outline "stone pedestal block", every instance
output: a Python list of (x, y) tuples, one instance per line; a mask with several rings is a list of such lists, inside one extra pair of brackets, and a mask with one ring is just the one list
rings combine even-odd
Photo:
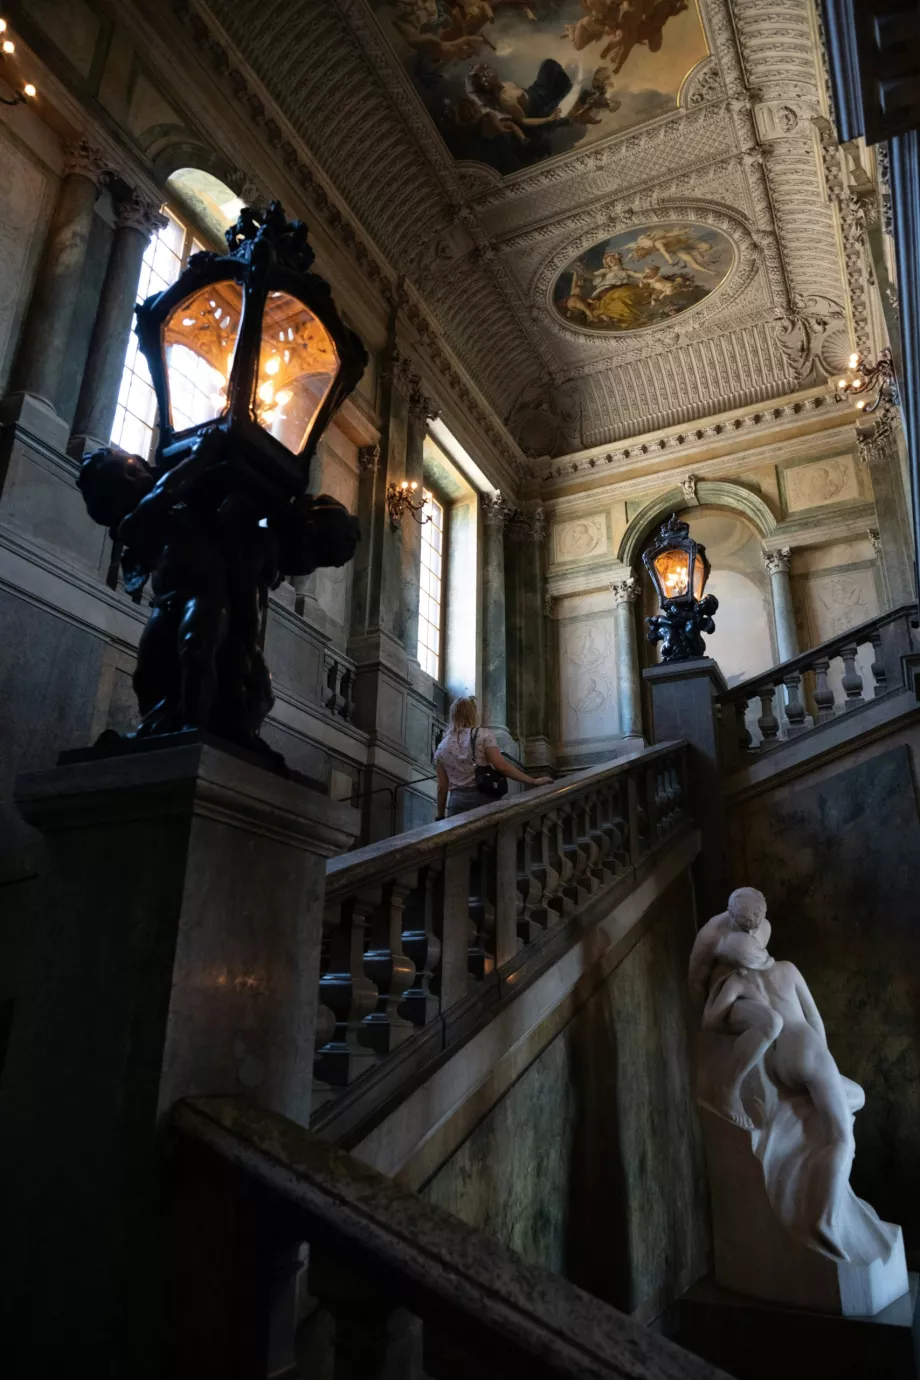
[(874, 1318), (849, 1318), (772, 1305), (721, 1289), (709, 1279), (702, 1280), (683, 1295), (671, 1312), (673, 1322), (667, 1332), (678, 1344), (741, 1380), (816, 1380), (817, 1376), (835, 1380), (915, 1380), (920, 1373), (920, 1322), (917, 1307), (917, 1274), (910, 1275), (908, 1291)]
[(703, 849), (697, 869), (698, 899), (702, 915), (705, 919), (723, 910), (727, 893), (727, 870), (723, 778), (721, 767), (717, 697), (728, 688), (716, 662), (708, 657), (646, 668), (643, 674), (650, 691), (651, 707), (651, 741), (655, 743), (684, 739), (690, 744), (690, 800), (693, 814), (703, 836)]
[(47, 861), (30, 916), (32, 932), (0, 1088), (0, 1216), (4, 1239), (0, 1259), (0, 1325), (8, 1342), (21, 1348), (22, 1376), (78, 1372), (91, 1355), (98, 1376), (156, 1374), (138, 1352), (157, 1350), (152, 1337), (159, 1323), (158, 1216), (162, 1191), (158, 1129), (177, 1098), (200, 1093), (242, 1093), (302, 1124), (308, 1123), (326, 857), (347, 847), (358, 828), (354, 810), (206, 743), (77, 763), (19, 778), (17, 798), (23, 814), (46, 837)]

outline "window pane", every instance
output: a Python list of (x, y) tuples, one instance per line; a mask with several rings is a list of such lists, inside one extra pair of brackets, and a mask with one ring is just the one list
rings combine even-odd
[(419, 607), (418, 660), (423, 669), (434, 678), (438, 678), (440, 669), (442, 578), (443, 554), (443, 509), (430, 491), (424, 490), (424, 515), (432, 519), (422, 527), (421, 582)]
[[(127, 347), (119, 395), (119, 402), (111, 437), (112, 443), (148, 459), (153, 439), (156, 410), (156, 401), (145, 359), (138, 350), (136, 338), (132, 333)], [(153, 237), (145, 252), (138, 284), (136, 301), (141, 301), (171, 285), (178, 278), (182, 263), (182, 251), (185, 235), (183, 225), (163, 207), (168, 224)]]

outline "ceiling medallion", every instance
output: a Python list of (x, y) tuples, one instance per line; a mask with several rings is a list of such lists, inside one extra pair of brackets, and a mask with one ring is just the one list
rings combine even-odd
[(547, 159), (586, 146), (677, 110), (684, 83), (709, 54), (697, 0), (370, 0), (382, 29), (455, 159), (484, 164), (502, 174), (512, 174)]
[(597, 335), (609, 335), (664, 325), (706, 300), (731, 274), (736, 258), (734, 243), (722, 230), (695, 222), (677, 221), (633, 226), (599, 240), (572, 259), (557, 276), (551, 290), (553, 310), (570, 328)]

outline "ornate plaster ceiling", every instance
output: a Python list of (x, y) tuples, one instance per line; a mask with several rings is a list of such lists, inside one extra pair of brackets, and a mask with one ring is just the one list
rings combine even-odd
[[(299, 0), (207, 0), (210, 12), (394, 270), (411, 280), (447, 343), (526, 453), (563, 455), (794, 392), (840, 367), (854, 339), (865, 346), (868, 328), (863, 260), (864, 206), (853, 196), (829, 120), (814, 0), (686, 0), (628, 0), (646, 24), (617, 74), (592, 83), (598, 66), (617, 67), (628, 22), (627, 0), (527, 0)], [(467, 79), (482, 61), (537, 102), (558, 99), (568, 71), (572, 90), (559, 98), (570, 125), (592, 90), (603, 97), (575, 132), (552, 115), (549, 126), (509, 128), (509, 96)], [(607, 241), (627, 247), (628, 292), (601, 278)], [(568, 24), (597, 19), (601, 9), (619, 25), (577, 47)], [(648, 269), (680, 282), (649, 287)], [(588, 303), (559, 308), (560, 296)], [(475, 103), (458, 116), (465, 92)]]

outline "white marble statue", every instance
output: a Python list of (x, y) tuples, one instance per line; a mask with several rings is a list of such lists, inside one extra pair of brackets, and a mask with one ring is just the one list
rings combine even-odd
[[(734, 1215), (744, 1212), (744, 1194), (751, 1190), (751, 1154), (759, 1161), (763, 1189), (774, 1217), (796, 1243), (848, 1267), (874, 1272), (871, 1290), (867, 1284), (861, 1296), (877, 1298), (907, 1285), (900, 1228), (881, 1221), (871, 1207), (856, 1197), (848, 1182), (855, 1152), (854, 1115), (865, 1103), (862, 1088), (841, 1075), (829, 1049), (823, 1022), (803, 976), (792, 963), (773, 960), (767, 949), (771, 934), (764, 895), (748, 887), (733, 892), (726, 912), (710, 920), (697, 935), (689, 964), (689, 984), (701, 1021), (698, 1102), (715, 1120), (708, 1124), (707, 1148), (714, 1195), (724, 1207), (733, 1192), (724, 1175), (737, 1175)], [(727, 1123), (741, 1139), (731, 1143), (716, 1127)]]

